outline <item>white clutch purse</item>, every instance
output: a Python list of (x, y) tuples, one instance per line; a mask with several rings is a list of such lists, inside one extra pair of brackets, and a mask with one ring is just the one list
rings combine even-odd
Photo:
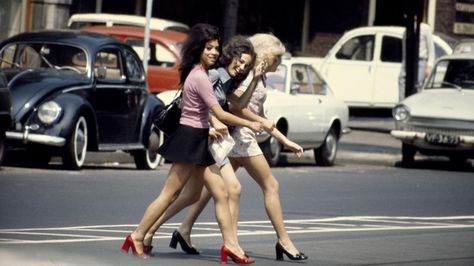
[(227, 157), (228, 154), (232, 149), (235, 144), (235, 142), (232, 137), (228, 134), (221, 139), (216, 139), (212, 140), (209, 144), (209, 150), (217, 164), (217, 165), (222, 166), (222, 164)]

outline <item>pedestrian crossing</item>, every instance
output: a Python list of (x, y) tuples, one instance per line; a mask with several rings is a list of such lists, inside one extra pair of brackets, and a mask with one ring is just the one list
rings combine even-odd
[[(344, 216), (340, 217), (334, 217), (307, 219), (284, 220), (288, 234), (310, 234), (378, 231), (431, 230), (435, 229), (439, 230), (448, 229), (474, 228), (474, 216), (415, 217), (404, 216), (400, 217), (390, 216)], [(0, 245), (57, 243), (64, 243), (123, 240), (124, 236), (132, 231), (138, 225), (134, 224), (118, 224), (116, 225), (89, 225), (62, 227), (38, 228), (0, 229)], [(238, 236), (254, 236), (275, 235), (274, 230), (269, 220), (263, 221), (240, 221), (238, 225)], [(220, 237), (220, 231), (216, 222), (197, 222), (193, 228), (192, 238), (203, 238)], [(165, 223), (155, 235), (154, 239), (164, 238), (169, 239), (172, 233), (179, 225), (178, 223)]]

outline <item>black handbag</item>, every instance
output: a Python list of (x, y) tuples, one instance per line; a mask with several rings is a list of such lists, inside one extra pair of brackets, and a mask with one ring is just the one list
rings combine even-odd
[(171, 135), (175, 132), (179, 125), (179, 121), (181, 116), (181, 106), (182, 94), (180, 93), (178, 97), (177, 97), (169, 104), (164, 107), (159, 113), (155, 121), (155, 125), (167, 136)]

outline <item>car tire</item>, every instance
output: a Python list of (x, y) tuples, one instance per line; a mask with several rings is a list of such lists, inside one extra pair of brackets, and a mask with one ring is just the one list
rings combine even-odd
[(326, 136), (321, 146), (315, 149), (314, 150), (314, 155), (316, 162), (317, 165), (322, 166), (330, 166), (334, 165), (338, 147), (338, 137), (334, 128), (331, 127)]
[(73, 131), (66, 141), (66, 145), (64, 150), (63, 159), (63, 163), (66, 168), (72, 170), (78, 170), (82, 167), (84, 163), (86, 158), (88, 138), (88, 131), (87, 122), (84, 116), (80, 116), (75, 122)]
[(417, 151), (415, 147), (412, 145), (404, 143), (402, 143), (402, 149), (401, 147), (402, 157), (402, 165), (405, 166), (410, 166), (414, 164), (414, 158)]
[(161, 161), (161, 155), (157, 153), (158, 147), (161, 145), (163, 137), (163, 133), (157, 129), (153, 125), (152, 127), (149, 136), (148, 144), (146, 149), (133, 152), (134, 159), (137, 169), (146, 170), (153, 170), (157, 168)]
[(270, 166), (277, 166), (279, 162), (282, 146), (273, 136), (270, 136), (266, 141), (261, 144), (261, 147), (263, 154), (267, 161)]
[(2, 133), (0, 133), (0, 166), (2, 165), (4, 157), (5, 157), (5, 145), (4, 134)]
[(468, 161), (467, 157), (463, 156), (450, 156), (449, 159), (451, 164), (455, 166), (462, 166), (467, 165)]

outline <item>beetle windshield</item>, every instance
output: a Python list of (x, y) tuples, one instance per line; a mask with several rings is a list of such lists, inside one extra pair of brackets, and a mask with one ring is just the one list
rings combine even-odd
[(437, 89), (441, 88), (446, 89), (469, 89), (474, 90), (474, 60), (470, 59), (452, 59), (448, 60), (443, 60), (439, 62), (435, 67), (431, 76), (425, 88), (426, 89)]
[(86, 54), (83, 50), (73, 46), (63, 44), (37, 43), (15, 43), (5, 46), (0, 53), (0, 69), (11, 68), (28, 68), (32, 69), (41, 68), (52, 68), (67, 71), (73, 71), (81, 74), (85, 74), (88, 72), (87, 66), (88, 66)]

